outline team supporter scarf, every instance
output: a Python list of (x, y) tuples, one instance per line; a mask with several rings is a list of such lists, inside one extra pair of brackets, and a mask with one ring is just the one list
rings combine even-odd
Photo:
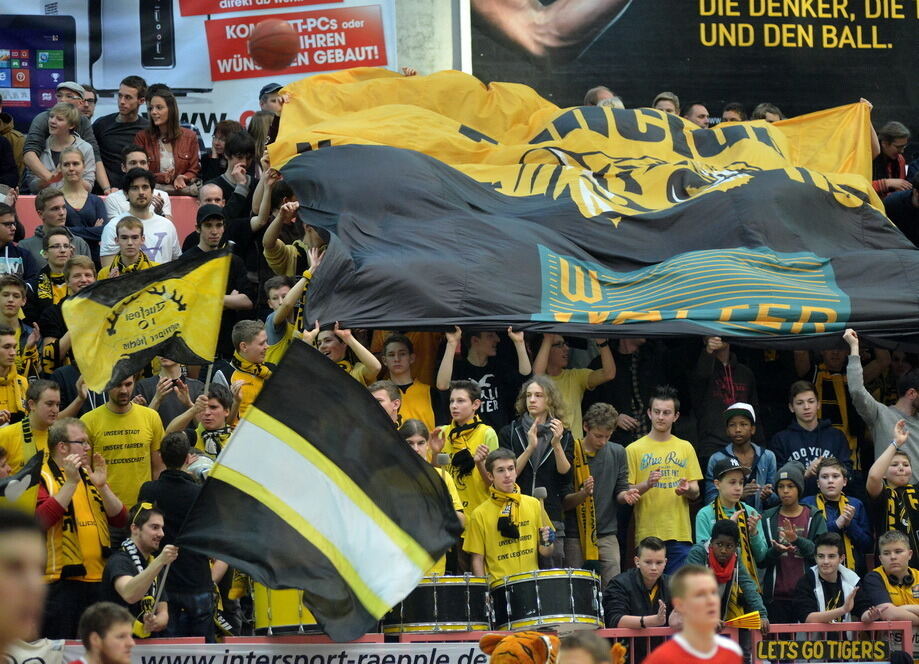
[[(815, 376), (816, 398), (821, 407), (825, 403), (829, 405), (835, 405), (838, 409), (840, 416), (840, 421), (838, 425), (833, 424), (843, 433), (847, 440), (850, 452), (850, 456), (854, 470), (861, 470), (861, 462), (858, 447), (858, 439), (850, 433), (850, 421), (846, 396), (846, 374), (830, 373), (821, 363)], [(832, 385), (833, 397), (824, 396), (824, 387), (827, 382)]]
[(727, 565), (721, 565), (716, 558), (712, 549), (709, 544), (708, 563), (714, 574), (719, 585), (730, 584), (729, 596), (723, 599), (723, 619), (729, 619), (742, 615), (742, 608), (739, 602), (740, 585), (739, 580), (739, 571), (737, 565), (737, 554), (733, 555)]
[(19, 375), (27, 377), (31, 374), (38, 377), (40, 360), (38, 344), (27, 348), (28, 336), (23, 334), (23, 330), (21, 325), (16, 325), (15, 330), (15, 334), (18, 346), (16, 362), (16, 368)]
[(490, 499), (501, 507), (497, 525), (498, 529), (502, 536), (511, 539), (518, 539), (520, 535), (518, 523), (519, 507), (521, 499), (521, 494), (519, 486), (515, 484), (513, 492), (509, 493), (503, 492), (493, 487), (490, 488)]
[[(144, 628), (143, 617), (145, 613), (155, 613), (155, 599), (158, 595), (159, 579), (159, 575), (156, 575), (151, 585), (141, 601), (141, 611), (139, 615), (135, 617), (132, 629), (133, 635), (138, 638), (148, 638), (152, 635)], [(124, 540), (121, 546), (121, 550), (128, 554), (135, 566), (138, 574), (142, 573), (145, 568), (142, 562), (140, 553), (132, 539), (129, 538)]]
[(477, 414), (471, 421), (465, 424), (456, 424), (450, 429), (448, 437), (454, 453), (451, 462), (457, 472), (457, 477), (462, 478), (470, 475), (475, 468), (475, 462), (473, 456), (474, 451), (468, 448), (470, 438), (478, 427), (483, 424), (480, 418)]
[(271, 376), (271, 371), (266, 365), (251, 362), (241, 357), (238, 352), (234, 352), (233, 358), (230, 363), (238, 370), (264, 380)]
[(39, 274), (36, 291), (38, 300), (48, 300), (53, 304), (57, 304), (67, 296), (67, 283), (63, 274), (50, 273), (50, 267), (46, 267)]
[[(841, 533), (844, 542), (846, 561), (846, 566), (851, 569), (855, 569), (855, 558), (854, 547), (850, 537), (845, 531)], [(821, 492), (816, 495), (816, 504), (817, 510), (823, 514), (824, 518), (828, 521), (828, 515), (826, 509), (826, 500)], [(841, 493), (838, 503), (838, 511), (841, 516), (848, 505), (848, 501), (845, 495)]]
[[(81, 501), (78, 510), (76, 496), (70, 502), (58, 527), (52, 527), (46, 534), (49, 551), (53, 548), (57, 553), (54, 557), (59, 559), (53, 571), (57, 577), (49, 580), (54, 581), (61, 579), (84, 577), (87, 573), (79, 540), (79, 532), (80, 524), (95, 521), (103, 557), (107, 557), (109, 550), (109, 530), (103, 502), (96, 488), (87, 478), (84, 471), (80, 470), (81, 482), (76, 491), (87, 491), (88, 506)], [(44, 476), (48, 485), (49, 493), (53, 496), (57, 494), (66, 481), (63, 471), (53, 459), (49, 458), (46, 464), (51, 477)], [(31, 443), (32, 435), (29, 421), (27, 416), (23, 421), (23, 432), (27, 447)]]
[[(757, 567), (753, 555), (751, 541), (747, 519), (747, 514), (742, 503), (738, 503), (737, 508), (737, 517), (736, 521), (740, 534), (740, 552), (744, 566), (754, 581), (759, 591), (760, 586), (757, 574)], [(716, 521), (721, 520), (729, 520), (732, 518), (727, 515), (720, 501), (720, 497), (717, 497), (713, 503), (713, 507)]]
[(229, 426), (225, 426), (220, 428), (212, 430), (202, 430), (200, 434), (204, 445), (204, 450), (207, 454), (216, 458), (220, 453), (223, 448), (224, 444), (233, 431), (233, 427)]
[[(579, 531), (579, 537), (584, 561), (594, 561), (599, 560), (599, 555), (597, 538), (595, 502), (593, 494), (589, 494), (585, 501), (576, 507), (576, 514)], [(574, 446), (574, 478), (577, 486), (581, 487), (591, 475), (586, 453), (581, 440), (576, 440)]]
[(919, 524), (919, 493), (917, 493), (916, 485), (908, 485), (901, 487), (892, 487), (887, 485), (888, 492), (886, 510), (886, 530), (897, 530), (905, 533), (909, 538), (914, 555), (919, 549), (919, 539), (917, 531)]
[(120, 252), (115, 258), (110, 266), (109, 277), (113, 277), (123, 275), (132, 272), (145, 270), (155, 265), (153, 264), (142, 250), (136, 262), (130, 265), (125, 265), (123, 261)]

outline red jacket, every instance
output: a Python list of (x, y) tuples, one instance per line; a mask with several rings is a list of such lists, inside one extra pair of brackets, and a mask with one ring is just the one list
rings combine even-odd
[(154, 173), (156, 182), (162, 184), (172, 184), (174, 179), (179, 175), (184, 175), (187, 181), (197, 179), (200, 171), (200, 158), (197, 137), (194, 131), (186, 128), (180, 128), (180, 134), (173, 144), (174, 173), (171, 180), (165, 176), (160, 167), (160, 154), (159, 141), (154, 137), (149, 129), (139, 131), (134, 140), (136, 144), (144, 148), (149, 160), (149, 170)]

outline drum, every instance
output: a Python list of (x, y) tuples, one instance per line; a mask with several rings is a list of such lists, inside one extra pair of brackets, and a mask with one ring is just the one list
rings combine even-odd
[(302, 634), (319, 634), (323, 631), (313, 616), (303, 604), (302, 599), (302, 591), (294, 589), (284, 590), (272, 590), (261, 584), (254, 583), (253, 597), (255, 626), (255, 634), (259, 636)]
[(399, 604), (391, 609), (382, 619), (382, 632), (386, 634), (405, 633), (428, 633), (487, 630), (491, 628), (487, 606), (488, 585), (485, 578), (467, 575), (461, 576), (435, 576), (423, 578), (419, 585)]
[(490, 592), (494, 622), (493, 628), (497, 630), (515, 630), (554, 627), (564, 631), (575, 629), (592, 629), (603, 626), (603, 620), (599, 578), (594, 572), (578, 569), (548, 569), (512, 575), (492, 582)]

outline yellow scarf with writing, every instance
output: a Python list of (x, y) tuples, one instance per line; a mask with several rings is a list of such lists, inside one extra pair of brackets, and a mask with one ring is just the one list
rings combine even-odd
[(254, 363), (244, 359), (238, 352), (235, 352), (231, 363), (237, 370), (265, 380), (271, 375), (271, 371), (266, 365)]
[[(840, 423), (833, 423), (835, 428), (839, 429), (846, 437), (850, 451), (850, 456), (854, 470), (861, 470), (861, 462), (858, 450), (858, 442), (856, 437), (850, 433), (850, 424), (846, 396), (846, 374), (831, 373), (821, 364), (815, 376), (815, 385), (817, 392), (816, 396), (822, 412), (822, 404), (835, 405), (838, 409), (840, 417)], [(828, 395), (824, 396), (824, 386), (828, 381), (832, 386), (833, 394), (832, 398)]]
[[(747, 514), (742, 502), (737, 504), (737, 517), (736, 521), (740, 534), (740, 556), (745, 568), (756, 585), (758, 590), (760, 590), (760, 585), (757, 574), (757, 567), (753, 556), (751, 540), (747, 520)], [(721, 520), (730, 519), (720, 501), (720, 497), (716, 497), (713, 506), (716, 521)]]
[(515, 484), (513, 492), (509, 493), (501, 491), (494, 487), (490, 487), (490, 499), (501, 508), (499, 515), (497, 526), (500, 533), (505, 537), (512, 539), (518, 539), (520, 535), (519, 532), (519, 509), (521, 498), (521, 494), (519, 486)]
[[(854, 547), (850, 537), (842, 531), (841, 533), (844, 544), (846, 560), (846, 566), (854, 570), (856, 560), (854, 552)], [(825, 508), (826, 504), (826, 500), (822, 494), (818, 492), (816, 499), (816, 504), (817, 510), (823, 514), (824, 518), (828, 521), (828, 516)], [(848, 505), (847, 497), (841, 493), (838, 503), (839, 514), (842, 515), (845, 509)]]
[[(579, 531), (579, 537), (584, 561), (595, 561), (599, 559), (598, 543), (597, 539), (595, 501), (591, 493), (585, 501), (576, 507), (576, 515)], [(576, 485), (579, 489), (591, 475), (586, 453), (581, 440), (576, 440), (574, 446), (574, 477)]]

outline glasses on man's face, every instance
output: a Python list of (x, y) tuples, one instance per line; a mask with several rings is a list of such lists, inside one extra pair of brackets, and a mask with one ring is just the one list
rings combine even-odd
[(97, 103), (97, 99), (93, 98), (83, 100), (88, 104), (95, 104)]
[(74, 101), (83, 101), (83, 99), (78, 95), (71, 93), (57, 93), (56, 98), (60, 100), (64, 99)]
[(0, 225), (10, 228), (12, 228), (16, 227), (16, 222), (14, 221), (9, 221), (5, 222), (0, 222)]
[(69, 244), (55, 244), (53, 245), (49, 245), (48, 250), (67, 250), (71, 249), (71, 245)]
[(82, 447), (89, 447), (90, 445), (89, 440), (66, 440), (60, 442), (70, 445), (79, 445)]

